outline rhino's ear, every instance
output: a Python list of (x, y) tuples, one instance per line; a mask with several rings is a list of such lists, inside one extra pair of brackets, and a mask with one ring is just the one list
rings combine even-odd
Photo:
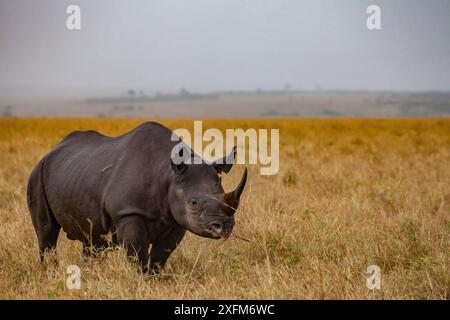
[(228, 155), (223, 158), (216, 160), (213, 164), (214, 167), (219, 174), (223, 172), (228, 173), (231, 169), (233, 165), (235, 159), (236, 153), (236, 147), (234, 146), (232, 151)]
[(185, 162), (184, 161), (184, 148), (181, 144), (180, 146), (179, 144), (180, 148), (174, 148), (174, 150), (172, 150), (171, 159), (171, 164), (172, 168), (176, 173), (180, 173), (184, 172), (187, 168), (187, 166)]

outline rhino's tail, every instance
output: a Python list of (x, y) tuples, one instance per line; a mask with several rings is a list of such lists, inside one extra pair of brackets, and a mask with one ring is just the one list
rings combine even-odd
[(42, 262), (43, 260), (45, 251), (56, 248), (57, 239), (60, 231), (60, 226), (53, 214), (48, 201), (45, 189), (44, 178), (44, 170), (46, 158), (44, 157), (33, 169), (29, 178), (27, 190), (27, 202), (32, 222), (38, 238), (40, 257)]

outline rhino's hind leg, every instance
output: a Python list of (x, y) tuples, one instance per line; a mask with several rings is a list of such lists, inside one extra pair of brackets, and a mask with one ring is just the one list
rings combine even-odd
[(38, 204), (36, 210), (33, 212), (36, 217), (37, 218), (33, 218), (33, 223), (38, 239), (40, 260), (43, 262), (46, 251), (50, 253), (52, 262), (56, 262), (56, 255), (55, 251), (56, 249), (57, 241), (61, 227), (52, 214), (49, 210), (47, 211), (44, 206)]
[(51, 212), (47, 213), (41, 211), (40, 215), (49, 214), (43, 218), (47, 221), (44, 223), (39, 223), (35, 224), (35, 228), (38, 238), (39, 250), (39, 254), (41, 262), (45, 261), (44, 260), (45, 253), (48, 253), (51, 263), (57, 263), (56, 254), (56, 249), (57, 241), (61, 227), (56, 220), (52, 215)]
[(27, 199), (29, 210), (33, 224), (38, 240), (40, 261), (44, 261), (44, 254), (48, 251), (52, 251), (53, 256), (52, 260), (56, 260), (55, 252), (58, 237), (61, 227), (54, 216), (48, 204), (42, 179), (42, 173), (44, 160), (42, 160), (33, 170), (29, 178), (27, 194)]

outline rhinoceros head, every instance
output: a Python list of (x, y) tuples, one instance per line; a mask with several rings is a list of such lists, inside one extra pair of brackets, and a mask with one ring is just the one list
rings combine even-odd
[(228, 173), (231, 169), (235, 155), (235, 148), (231, 154), (220, 160), (212, 163), (188, 164), (183, 163), (176, 165), (172, 160), (172, 167), (175, 173), (174, 178), (169, 189), (169, 202), (171, 213), (176, 221), (190, 231), (200, 236), (216, 239), (224, 238), (228, 238), (232, 231), (235, 221), (234, 214), (239, 204), (240, 197), (245, 187), (247, 176), (247, 170), (246, 168), (239, 184), (234, 191), (225, 193), (221, 183), (221, 173)]

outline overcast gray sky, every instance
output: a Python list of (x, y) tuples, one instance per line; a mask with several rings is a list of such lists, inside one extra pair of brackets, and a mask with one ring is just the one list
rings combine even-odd
[[(280, 88), (288, 82), (295, 89), (311, 89), (319, 85), (324, 89), (411, 90), (450, 90), (450, 0), (422, 1), (418, 0), (372, 1), (358, 0), (154, 0), (89, 0), (85, 1), (75, 0), (0, 0), (0, 87), (20, 86), (95, 87), (141, 88), (148, 90), (177, 91), (181, 86), (193, 91), (228, 90), (243, 90), (259, 88)], [(82, 29), (77, 31), (66, 30), (66, 9), (69, 4), (78, 4), (81, 8)], [(381, 8), (382, 30), (370, 31), (366, 28), (366, 7), (371, 4), (378, 4)]]

